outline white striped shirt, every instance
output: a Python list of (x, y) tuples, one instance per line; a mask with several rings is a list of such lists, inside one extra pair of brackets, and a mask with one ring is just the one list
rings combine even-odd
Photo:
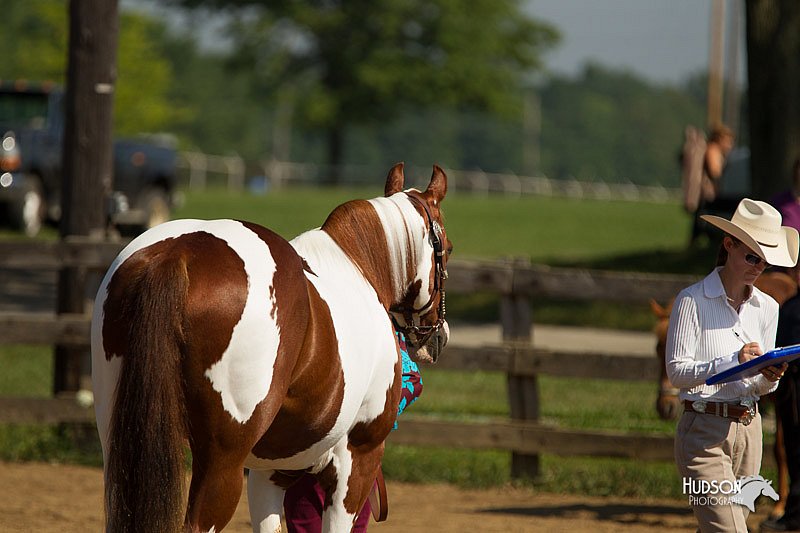
[(732, 401), (747, 398), (755, 399), (774, 390), (778, 386), (760, 374), (753, 377), (716, 385), (705, 385), (705, 379), (739, 364), (738, 354), (744, 344), (756, 341), (764, 352), (775, 348), (775, 344), (778, 316), (778, 303), (754, 286), (748, 298), (742, 304), (738, 313), (729, 303), (719, 275), (719, 266), (702, 280), (681, 291), (674, 302), (669, 321), (665, 362), (668, 376), (673, 386), (680, 388), (680, 400), (708, 399), (714, 401)]

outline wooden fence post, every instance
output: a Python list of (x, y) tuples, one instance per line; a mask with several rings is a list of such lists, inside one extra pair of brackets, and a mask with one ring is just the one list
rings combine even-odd
[[(71, 236), (104, 235), (107, 223), (106, 202), (112, 189), (113, 172), (112, 122), (114, 88), (116, 79), (116, 56), (118, 25), (118, 0), (69, 0), (69, 42), (64, 134), (62, 160), (63, 171), (61, 189), (62, 215), (60, 225), (60, 235), (63, 240)], [(54, 394), (77, 391), (88, 382), (90, 362), (88, 352), (73, 346), (56, 345), (54, 352)], [(57, 313), (85, 313), (86, 268), (66, 267), (59, 271)]]
[[(524, 259), (515, 259), (512, 266), (512, 286), (511, 293), (502, 295), (500, 312), (503, 334), (503, 341), (518, 344), (530, 345), (532, 338), (532, 322), (530, 302), (527, 296), (515, 292), (514, 283), (517, 269), (530, 267), (529, 261)], [(539, 421), (539, 395), (538, 378), (534, 376), (520, 376), (515, 374), (515, 365), (511, 364), (507, 379), (508, 395), (511, 420), (531, 422)], [(512, 452), (511, 478), (536, 478), (539, 474), (540, 459), (538, 455), (527, 454)]]

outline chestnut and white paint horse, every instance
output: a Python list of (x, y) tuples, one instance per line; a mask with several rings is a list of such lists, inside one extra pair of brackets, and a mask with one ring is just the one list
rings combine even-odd
[[(221, 531), (232, 517), (241, 494), (245, 467), (250, 470), (247, 486), (253, 529), (258, 532), (280, 532), (284, 489), (303, 472), (314, 473), (327, 494), (323, 516), (323, 532), (349, 532), (376, 479), (386, 439), (395, 420), (401, 391), (401, 362), (392, 319), (408, 336), (410, 353), (419, 360), (435, 360), (447, 341), (448, 331), (444, 318), (444, 279), (451, 246), (442, 225), (440, 205), (447, 191), (447, 176), (436, 166), (426, 191), (403, 190), (403, 165), (398, 163), (388, 174), (385, 197), (347, 202), (333, 211), (322, 226), (288, 242), (260, 225), (231, 220), (177, 220), (157, 226), (132, 241), (112, 264), (98, 291), (92, 324), (92, 363), (97, 423), (104, 454), (106, 530), (116, 532)], [(187, 503), (183, 492), (185, 441), (192, 453), (192, 476)]]

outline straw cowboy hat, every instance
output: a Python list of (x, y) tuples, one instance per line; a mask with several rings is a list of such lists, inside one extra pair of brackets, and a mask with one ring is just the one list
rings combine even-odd
[(782, 218), (779, 212), (766, 202), (745, 198), (739, 203), (735, 212), (730, 220), (712, 215), (704, 215), (700, 217), (702, 219), (741, 241), (769, 264), (774, 266), (791, 267), (797, 263), (798, 257), (798, 248), (800, 241), (797, 230), (787, 226), (781, 226)]

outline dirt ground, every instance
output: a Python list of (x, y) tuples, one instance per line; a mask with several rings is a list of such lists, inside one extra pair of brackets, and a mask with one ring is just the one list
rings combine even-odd
[[(370, 531), (388, 533), (415, 531), (450, 533), (470, 531), (493, 532), (625, 532), (694, 531), (696, 527), (687, 506), (675, 500), (638, 500), (542, 494), (529, 489), (507, 488), (488, 490), (464, 490), (446, 485), (418, 485), (388, 482), (389, 502), (389, 517), (387, 522), (370, 524)], [(35, 463), (0, 463), (0, 532), (56, 531), (81, 533), (102, 530), (102, 470), (93, 468)], [(251, 532), (245, 493), (234, 518), (225, 531), (235, 533)], [(758, 531), (757, 524), (764, 518), (771, 505), (762, 500), (758, 505), (758, 513), (750, 516), (751, 531)]]

